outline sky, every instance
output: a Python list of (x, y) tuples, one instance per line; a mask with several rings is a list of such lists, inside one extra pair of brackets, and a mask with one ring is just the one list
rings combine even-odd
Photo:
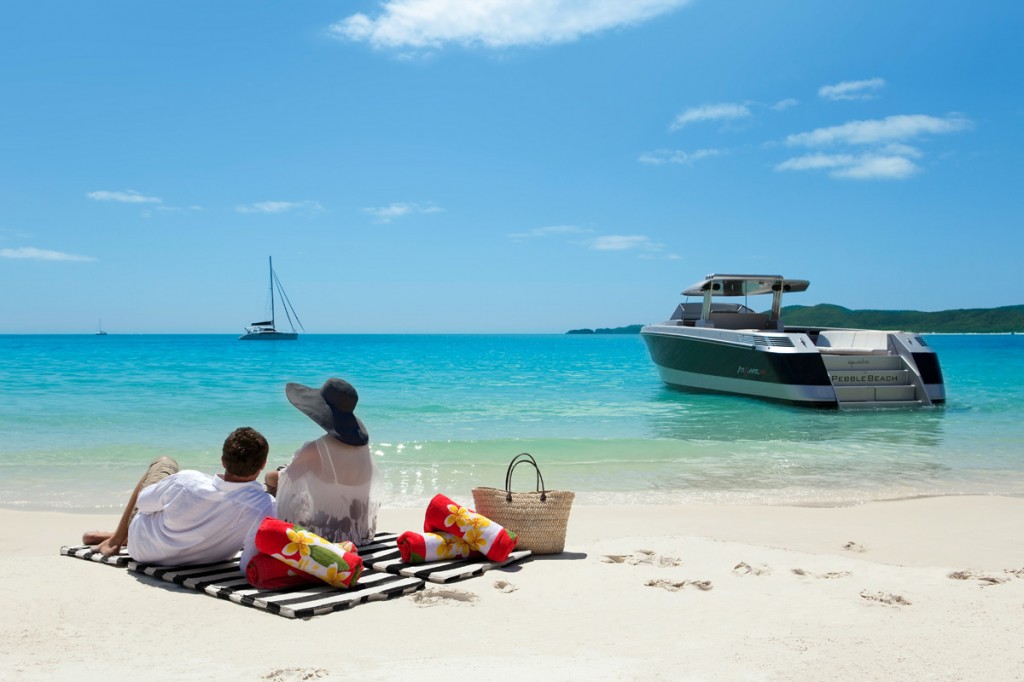
[(810, 289), (783, 304), (831, 303), (854, 309), (946, 310), (1022, 304), (1019, 280), (1024, 208), (1024, 2), (1015, 1), (621, 0), (154, 1), (84, 2), (6, 3), (0, 28), (0, 333), (92, 333), (101, 324), (109, 333), (237, 333), (267, 312), (269, 257), (307, 333), (544, 333), (662, 321), (682, 299), (680, 291), (710, 272), (773, 274), (811, 280)]

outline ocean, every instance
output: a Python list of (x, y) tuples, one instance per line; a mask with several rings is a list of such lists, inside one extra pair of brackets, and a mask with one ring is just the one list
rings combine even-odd
[[(438, 491), (469, 503), (474, 485), (503, 487), (507, 463), (519, 452), (529, 452), (539, 461), (547, 488), (576, 491), (578, 504), (758, 503), (762, 504), (841, 505), (920, 496), (975, 494), (1024, 495), (1024, 335), (926, 335), (940, 358), (947, 386), (947, 406), (910, 411), (835, 412), (783, 406), (746, 398), (685, 393), (662, 384), (638, 335), (305, 335), (295, 342), (239, 342), (234, 335), (113, 335), (0, 335), (0, 508), (112, 513), (119, 511), (148, 462), (162, 453), (175, 457), (186, 468), (218, 472), (221, 442), (232, 429), (245, 424), (259, 429), (271, 444), (271, 466), (287, 462), (295, 448), (323, 432), (285, 400), (284, 385), (291, 380), (315, 387), (332, 375), (349, 380), (360, 392), (357, 413), (367, 426), (386, 484), (385, 507), (421, 506)], [(526, 469), (516, 469), (513, 489), (533, 489), (537, 480)]]

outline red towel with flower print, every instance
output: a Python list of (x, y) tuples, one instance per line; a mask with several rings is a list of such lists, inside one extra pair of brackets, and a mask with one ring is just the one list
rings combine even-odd
[(277, 590), (306, 585), (323, 584), (320, 579), (297, 569), (269, 555), (263, 554), (256, 554), (250, 561), (246, 570), (247, 581), (254, 587), (261, 589)]
[(504, 561), (513, 550), (517, 542), (516, 535), (495, 522), (453, 501), (442, 494), (437, 494), (428, 505), (424, 525), (424, 531), (449, 533), (462, 539), (472, 550), (480, 552), (492, 561)]
[(441, 533), (406, 531), (397, 538), (396, 543), (399, 549), (403, 562), (412, 565), (449, 559), (466, 558), (472, 556), (480, 556), (478, 552), (472, 551), (463, 539), (449, 533)]
[(255, 536), (255, 546), (261, 554), (270, 556), (292, 567), (311, 575), (336, 587), (346, 588), (356, 583), (363, 570), (363, 560), (356, 554), (354, 545), (350, 542), (332, 543), (300, 527), (268, 516), (263, 520)]

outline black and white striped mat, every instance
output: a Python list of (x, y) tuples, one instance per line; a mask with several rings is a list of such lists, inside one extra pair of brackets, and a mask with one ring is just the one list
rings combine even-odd
[(365, 569), (355, 587), (344, 590), (325, 585), (277, 591), (257, 589), (249, 585), (238, 566), (238, 557), (216, 564), (186, 567), (164, 567), (145, 565), (134, 561), (124, 552), (108, 558), (86, 546), (64, 546), (59, 553), (65, 556), (120, 567), (233, 602), (290, 618), (305, 618), (343, 610), (362, 603), (387, 600), (422, 589), (427, 581), (444, 584), (478, 576), (489, 570), (522, 560), (530, 556), (530, 551), (515, 551), (503, 562), (464, 559), (413, 565), (403, 564), (395, 541), (398, 534), (378, 533), (372, 542), (358, 548)]
[(110, 556), (105, 556), (99, 552), (93, 550), (88, 546), (62, 546), (60, 550), (61, 555), (67, 556), (118, 567), (127, 567), (131, 560), (125, 548), (122, 548), (118, 555)]
[(364, 570), (356, 585), (348, 589), (337, 589), (327, 584), (276, 591), (258, 589), (251, 586), (240, 572), (237, 558), (221, 563), (202, 566), (172, 568), (143, 565), (133, 561), (129, 563), (127, 570), (140, 573), (243, 605), (252, 607), (289, 618), (306, 618), (347, 609), (358, 604), (389, 599), (422, 589), (425, 584), (421, 579), (368, 570)]

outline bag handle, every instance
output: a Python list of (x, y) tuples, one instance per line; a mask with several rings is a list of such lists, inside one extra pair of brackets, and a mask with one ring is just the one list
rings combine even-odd
[(514, 469), (519, 465), (525, 463), (530, 464), (535, 469), (537, 478), (536, 489), (541, 494), (540, 501), (546, 501), (546, 492), (542, 475), (538, 466), (534, 458), (529, 453), (520, 453), (511, 461), (506, 474), (505, 488), (506, 492), (506, 502), (512, 502), (511, 480)]

